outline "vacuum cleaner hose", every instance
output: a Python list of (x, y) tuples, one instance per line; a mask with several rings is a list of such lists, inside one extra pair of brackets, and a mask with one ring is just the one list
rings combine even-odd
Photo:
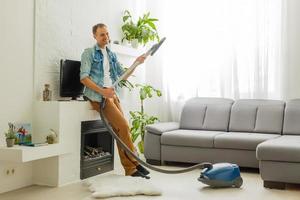
[(202, 169), (206, 168), (210, 169), (213, 167), (211, 163), (206, 162), (194, 165), (190, 167), (178, 170), (167, 170), (156, 167), (153, 166), (140, 159), (137, 155), (130, 150), (127, 146), (118, 136), (113, 130), (111, 126), (109, 124), (103, 113), (103, 108), (105, 107), (100, 104), (100, 112), (100, 116), (103, 122), (105, 127), (107, 128), (109, 132), (112, 136), (117, 142), (122, 149), (129, 155), (135, 158), (139, 163), (145, 167), (158, 172), (168, 174), (176, 174), (185, 173), (191, 171), (195, 169)]

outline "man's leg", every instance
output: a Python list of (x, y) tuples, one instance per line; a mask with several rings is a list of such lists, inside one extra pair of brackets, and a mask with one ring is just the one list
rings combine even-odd
[[(116, 96), (112, 99), (114, 99), (114, 103), (122, 114), (125, 119), (123, 111), (120, 104), (119, 98)], [(135, 153), (136, 156), (138, 156), (138, 154), (137, 150), (133, 144), (132, 145), (134, 149), (135, 150), (130, 150), (134, 153)], [(131, 161), (134, 162), (134, 163), (137, 167), (139, 164), (135, 159)], [(131, 136), (129, 128), (128, 126), (129, 133)]]
[[(128, 124), (122, 113), (119, 109), (114, 102), (116, 100), (112, 99), (106, 99), (106, 103), (103, 112), (108, 121), (114, 130), (123, 142), (133, 151), (134, 151), (134, 147), (130, 136), (130, 132)], [(121, 149), (118, 144), (118, 150), (121, 161), (122, 164), (125, 170), (125, 175), (130, 175), (136, 172), (136, 167), (138, 164), (136, 160), (130, 156), (127, 155), (124, 150)], [(93, 108), (99, 112), (100, 112), (99, 102), (91, 102)]]
[[(145, 175), (148, 175), (150, 172), (136, 161), (137, 160), (132, 160), (132, 162), (136, 165), (136, 169), (141, 173)], [(119, 110), (123, 115), (124, 117), (124, 114), (121, 107), (119, 99), (116, 95), (114, 98), (114, 103), (117, 107)], [(135, 153), (136, 153), (137, 157), (138, 155), (136, 148), (134, 147), (134, 151), (131, 151)], [(124, 151), (125, 155), (128, 155), (128, 153)], [(133, 144), (131, 145), (135, 146)], [(147, 178), (149, 178), (148, 176)], [(129, 133), (130, 135), (130, 132)]]

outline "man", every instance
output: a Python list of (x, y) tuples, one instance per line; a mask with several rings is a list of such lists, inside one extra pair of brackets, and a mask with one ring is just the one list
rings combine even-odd
[[(105, 101), (105, 105), (103, 109), (103, 113), (114, 130), (125, 144), (134, 152), (135, 149), (131, 139), (129, 126), (124, 116), (121, 108), (119, 99), (116, 94), (115, 88), (112, 88), (112, 84), (124, 73), (123, 69), (117, 59), (116, 54), (111, 51), (107, 46), (110, 40), (107, 25), (99, 23), (92, 27), (93, 35), (97, 43), (91, 48), (85, 49), (81, 58), (80, 80), (86, 87), (83, 95), (90, 101), (92, 106), (96, 111), (100, 112), (100, 102)], [(148, 178), (149, 171), (142, 167), (135, 159), (128, 155), (118, 145), (118, 151), (122, 165), (125, 171), (125, 175)], [(145, 59), (144, 55), (137, 57), (136, 61), (143, 63)], [(127, 79), (130, 75), (130, 74), (124, 78)]]

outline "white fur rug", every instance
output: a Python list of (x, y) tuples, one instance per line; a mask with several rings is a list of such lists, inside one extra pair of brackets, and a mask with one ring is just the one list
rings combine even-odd
[(92, 178), (84, 181), (84, 185), (87, 186), (92, 193), (92, 198), (105, 198), (119, 196), (145, 195), (154, 196), (161, 195), (161, 190), (153, 185), (150, 180), (147, 180), (143, 178), (127, 176), (112, 174), (108, 175), (103, 175)]

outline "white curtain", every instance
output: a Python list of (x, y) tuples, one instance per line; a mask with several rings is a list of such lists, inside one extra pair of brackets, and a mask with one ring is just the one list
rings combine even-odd
[(163, 47), (163, 56), (159, 57), (161, 63), (163, 94), (164, 102), (162, 118), (168, 120), (178, 120), (182, 106), (187, 99), (198, 96), (203, 97), (225, 97), (234, 99), (245, 98), (265, 98), (280, 99), (282, 94), (280, 89), (281, 83), (282, 29), (282, 0), (182, 0), (178, 1), (163, 1), (157, 8), (163, 10), (161, 18), (161, 33), (168, 38)]

